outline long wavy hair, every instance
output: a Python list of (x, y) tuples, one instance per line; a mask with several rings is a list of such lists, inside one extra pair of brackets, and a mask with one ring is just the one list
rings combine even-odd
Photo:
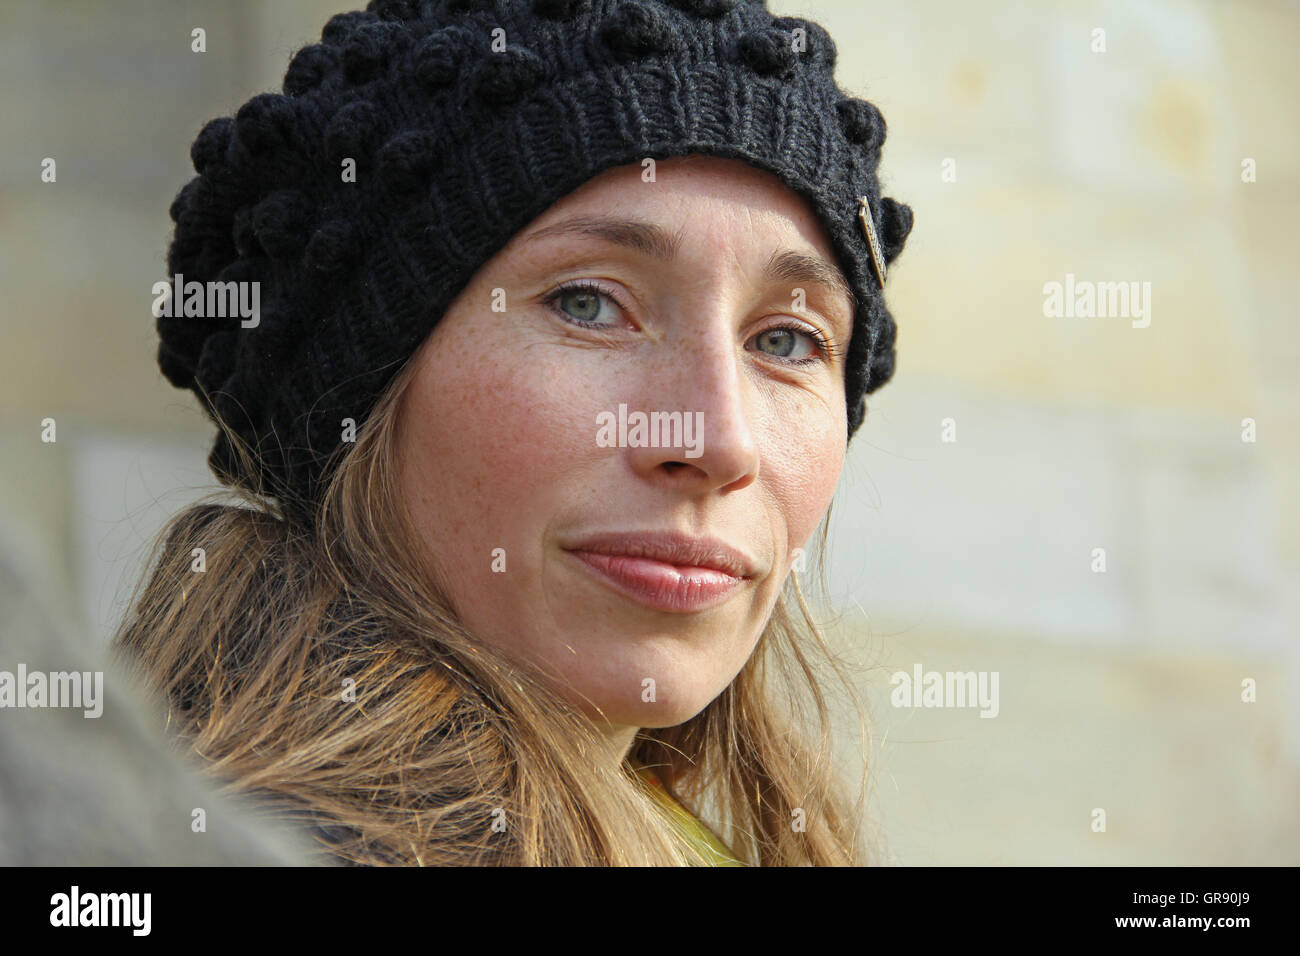
[[(879, 836), (867, 820), (868, 742), (866, 712), (841, 659), (827, 644), (805, 600), (797, 574), (791, 574), (750, 658), (727, 688), (696, 716), (675, 727), (641, 730), (621, 768), (595, 756), (609, 751), (596, 725), (541, 678), (468, 633), (423, 560), (397, 485), (395, 423), (415, 363), (405, 363), (352, 443), (342, 445), (310, 527), (260, 490), (224, 493), (182, 510), (162, 528), (113, 644), (114, 654), (167, 705), (167, 726), (224, 788), (254, 797), (277, 819), (308, 828), (327, 863), (445, 865), (679, 865), (705, 862), (669, 822), (633, 772), (638, 765), (656, 768), (674, 796), (718, 833), (741, 861), (751, 865), (859, 865), (875, 861)], [(833, 672), (856, 711), (862, 775), (853, 803), (832, 766), (833, 734), (826, 679)], [(810, 562), (823, 589), (827, 511)], [(238, 451), (245, 474), (255, 476), (250, 449), (218, 421)]]

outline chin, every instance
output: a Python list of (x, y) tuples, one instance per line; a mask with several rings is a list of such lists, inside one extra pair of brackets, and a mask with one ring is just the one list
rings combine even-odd
[[(593, 694), (592, 698), (600, 705), (604, 718), (613, 724), (649, 728), (663, 728), (676, 726), (689, 720), (703, 711), (714, 698), (694, 695), (669, 700), (660, 692), (655, 701), (629, 703), (626, 698), (614, 699), (611, 694), (604, 700)], [(591, 719), (598, 721), (602, 718), (587, 701), (580, 707)]]

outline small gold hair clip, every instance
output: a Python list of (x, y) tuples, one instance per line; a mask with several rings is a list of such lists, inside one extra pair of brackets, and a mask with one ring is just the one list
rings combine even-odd
[(862, 195), (859, 199), (860, 208), (858, 214), (868, 241), (875, 268), (882, 290), (886, 279), (886, 267), (880, 243), (874, 225), (867, 198)]

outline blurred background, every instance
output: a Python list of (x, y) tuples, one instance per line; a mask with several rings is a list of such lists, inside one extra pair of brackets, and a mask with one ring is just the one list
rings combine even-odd
[[(871, 398), (832, 510), (829, 571), (836, 643), (855, 664), (872, 707), (872, 815), (882, 823), (893, 862), (908, 864), (1300, 864), (1300, 313), (1300, 164), (1299, 4), (1279, 2), (1018, 2), (771, 0), (773, 12), (814, 18), (837, 40), (839, 85), (878, 104), (890, 126), (880, 173), (887, 194), (912, 205), (917, 224), (888, 281), (899, 332), (895, 379)], [(288, 60), (334, 13), (364, 5), (330, 0), (9, 1), (0, 7), (0, 98), (5, 116), (0, 183), (0, 564), (8, 574), (0, 620), (0, 669), (36, 619), (103, 644), (141, 572), (151, 538), (167, 516), (216, 486), (205, 465), (214, 430), (190, 394), (171, 389), (156, 368), (151, 285), (164, 278), (171, 198), (192, 175), (188, 148), (203, 123), (280, 84)], [(893, 707), (891, 674), (922, 671), (998, 673), (997, 717), (973, 709)], [(1046, 284), (1150, 283), (1147, 316), (1049, 316)], [(206, 30), (206, 53), (191, 52), (193, 28)], [(44, 158), (57, 160), (57, 181), (41, 181)], [(57, 421), (57, 442), (40, 440), (45, 418)]]

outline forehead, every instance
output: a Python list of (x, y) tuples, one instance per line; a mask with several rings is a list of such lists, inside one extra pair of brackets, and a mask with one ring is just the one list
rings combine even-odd
[(635, 164), (607, 169), (552, 205), (516, 236), (511, 244), (533, 255), (547, 248), (547, 240), (594, 238), (621, 245), (665, 262), (674, 262), (683, 252), (761, 257), (770, 278), (820, 283), (853, 302), (854, 297), (823, 228), (806, 201), (774, 175), (743, 162), (727, 158), (693, 155), (656, 160), (654, 166)]

